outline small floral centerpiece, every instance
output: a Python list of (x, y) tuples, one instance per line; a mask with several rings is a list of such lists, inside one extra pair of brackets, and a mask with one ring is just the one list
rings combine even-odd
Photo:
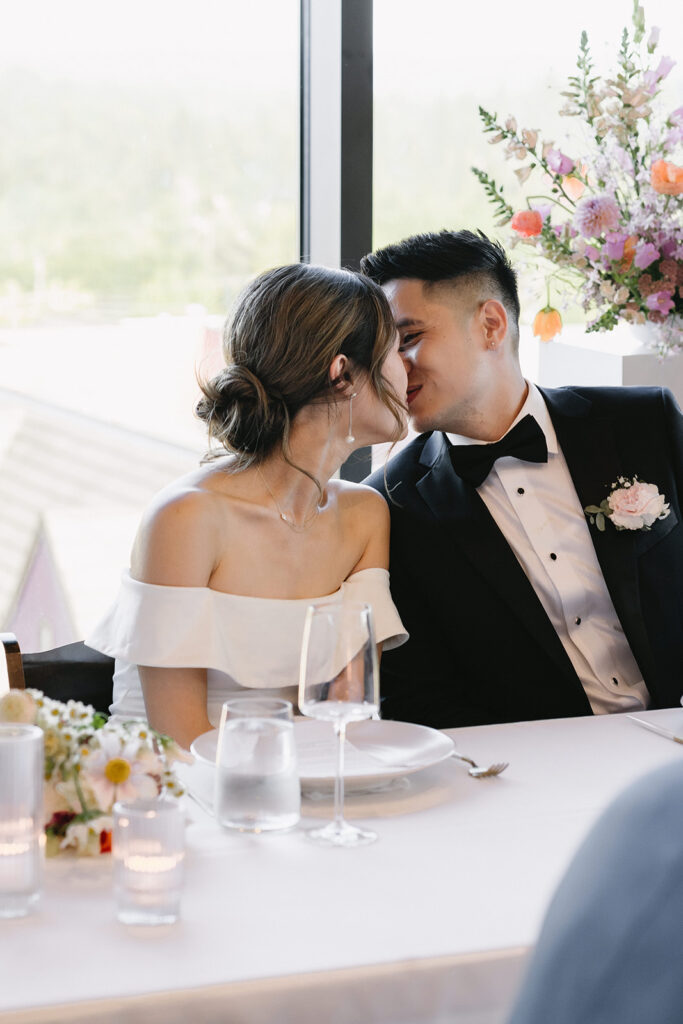
[(505, 144), (505, 156), (521, 163), (514, 173), (523, 186), (533, 175), (541, 185), (526, 197), (526, 208), (516, 210), (504, 197), (504, 188), (482, 170), (472, 168), (496, 209), (498, 226), (509, 223), (515, 237), (541, 264), (546, 278), (546, 304), (536, 315), (533, 332), (547, 342), (562, 329), (561, 315), (550, 303), (550, 284), (567, 299), (576, 293), (588, 319), (587, 331), (610, 331), (620, 321), (654, 325), (654, 347), (662, 354), (683, 350), (683, 156), (677, 154), (683, 142), (683, 106), (661, 117), (654, 115), (661, 86), (675, 62), (668, 57), (655, 58), (660, 30), (653, 27), (645, 44), (644, 10), (634, 1), (633, 30), (624, 29), (615, 72), (603, 79), (595, 74), (586, 33), (582, 34), (578, 59), (578, 74), (570, 77), (561, 114), (582, 119), (583, 137), (567, 154), (535, 129), (519, 128), (514, 116), (502, 122), (480, 106), (479, 114), (492, 144)]
[(44, 802), (47, 855), (53, 855), (68, 848), (83, 856), (111, 852), (112, 811), (114, 801), (121, 799), (154, 798), (162, 794), (178, 797), (184, 792), (172, 768), (174, 761), (192, 762), (192, 757), (171, 739), (152, 730), (142, 720), (114, 723), (88, 705), (75, 701), (62, 702), (50, 699), (37, 690), (11, 690), (0, 699), (0, 721), (37, 724), (44, 732), (45, 772)]

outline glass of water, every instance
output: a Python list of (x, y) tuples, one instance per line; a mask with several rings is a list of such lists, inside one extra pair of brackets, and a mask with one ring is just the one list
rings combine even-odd
[(379, 706), (379, 682), (378, 659), (371, 605), (343, 601), (309, 606), (305, 623), (300, 667), (299, 708), (304, 715), (332, 723), (337, 739), (337, 757), (335, 779), (334, 820), (322, 828), (307, 832), (309, 838), (322, 844), (341, 846), (356, 846), (373, 842), (377, 837), (377, 833), (350, 824), (344, 818), (344, 748), (347, 723), (375, 717)]
[(301, 799), (291, 703), (282, 699), (254, 697), (241, 697), (228, 700), (223, 704), (217, 749), (214, 803), (215, 815), (221, 825), (245, 832), (257, 833), (291, 828), (299, 821)]

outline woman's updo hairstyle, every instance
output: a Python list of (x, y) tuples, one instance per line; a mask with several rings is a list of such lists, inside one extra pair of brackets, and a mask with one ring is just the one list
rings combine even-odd
[(259, 462), (279, 447), (287, 460), (290, 424), (301, 408), (315, 401), (335, 401), (335, 382), (329, 381), (329, 367), (336, 355), (345, 354), (355, 370), (367, 377), (371, 386), (396, 419), (398, 438), (402, 428), (402, 401), (382, 375), (381, 368), (395, 338), (395, 326), (386, 297), (374, 282), (349, 271), (296, 263), (271, 270), (260, 275), (245, 288), (224, 331), (222, 344), (227, 366), (209, 382), (200, 382), (203, 395), (197, 406), (197, 415), (208, 424), (209, 437), (235, 456), (241, 469)]

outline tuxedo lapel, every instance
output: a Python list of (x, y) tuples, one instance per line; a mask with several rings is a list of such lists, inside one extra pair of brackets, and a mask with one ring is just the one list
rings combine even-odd
[(576, 681), (575, 674), (563, 647), (527, 577), (475, 488), (458, 477), (451, 466), (447, 442), (441, 433), (434, 432), (426, 443), (420, 461), (428, 470), (416, 485), (416, 489), (437, 520), (453, 547), (443, 550), (442, 578), (450, 576), (452, 586), (458, 586), (458, 562), (463, 553), (474, 568), (507, 603), (511, 611), (569, 677)]
[[(582, 508), (588, 505), (598, 505), (607, 495), (624, 465), (618, 449), (613, 419), (591, 416), (593, 406), (589, 400), (569, 390), (541, 390), (548, 407), (555, 430)], [(636, 544), (638, 536), (637, 531), (617, 530), (608, 522), (603, 532), (591, 525), (590, 534), (610, 596), (631, 648), (646, 681), (655, 676), (653, 655), (642, 615), (639, 590)]]

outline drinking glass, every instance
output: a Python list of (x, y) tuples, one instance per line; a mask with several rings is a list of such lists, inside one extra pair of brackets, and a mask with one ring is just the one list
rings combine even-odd
[(378, 837), (375, 832), (358, 828), (345, 821), (343, 814), (344, 796), (344, 748), (347, 723), (370, 718), (377, 714), (379, 704), (378, 661), (371, 605), (354, 602), (336, 602), (309, 606), (305, 621), (299, 679), (299, 708), (304, 715), (332, 723), (337, 739), (337, 754), (334, 795), (334, 820), (324, 827), (307, 832), (309, 838), (319, 843), (340, 846), (356, 846), (372, 842)]
[(43, 825), (43, 780), (44, 772), (43, 731), (35, 725), (6, 723), (0, 725), (0, 918), (25, 916), (37, 901), (40, 894), (44, 842)]
[(289, 701), (273, 698), (242, 697), (227, 700), (223, 705), (217, 749), (214, 804), (216, 818), (222, 826), (257, 833), (291, 828), (299, 822), (301, 797), (291, 706)]
[(113, 839), (114, 883), (118, 907), (117, 916), (122, 923), (134, 925), (153, 925), (174, 923), (178, 918), (183, 874), (185, 821), (182, 809), (174, 800), (154, 799), (116, 802), (113, 808)]

